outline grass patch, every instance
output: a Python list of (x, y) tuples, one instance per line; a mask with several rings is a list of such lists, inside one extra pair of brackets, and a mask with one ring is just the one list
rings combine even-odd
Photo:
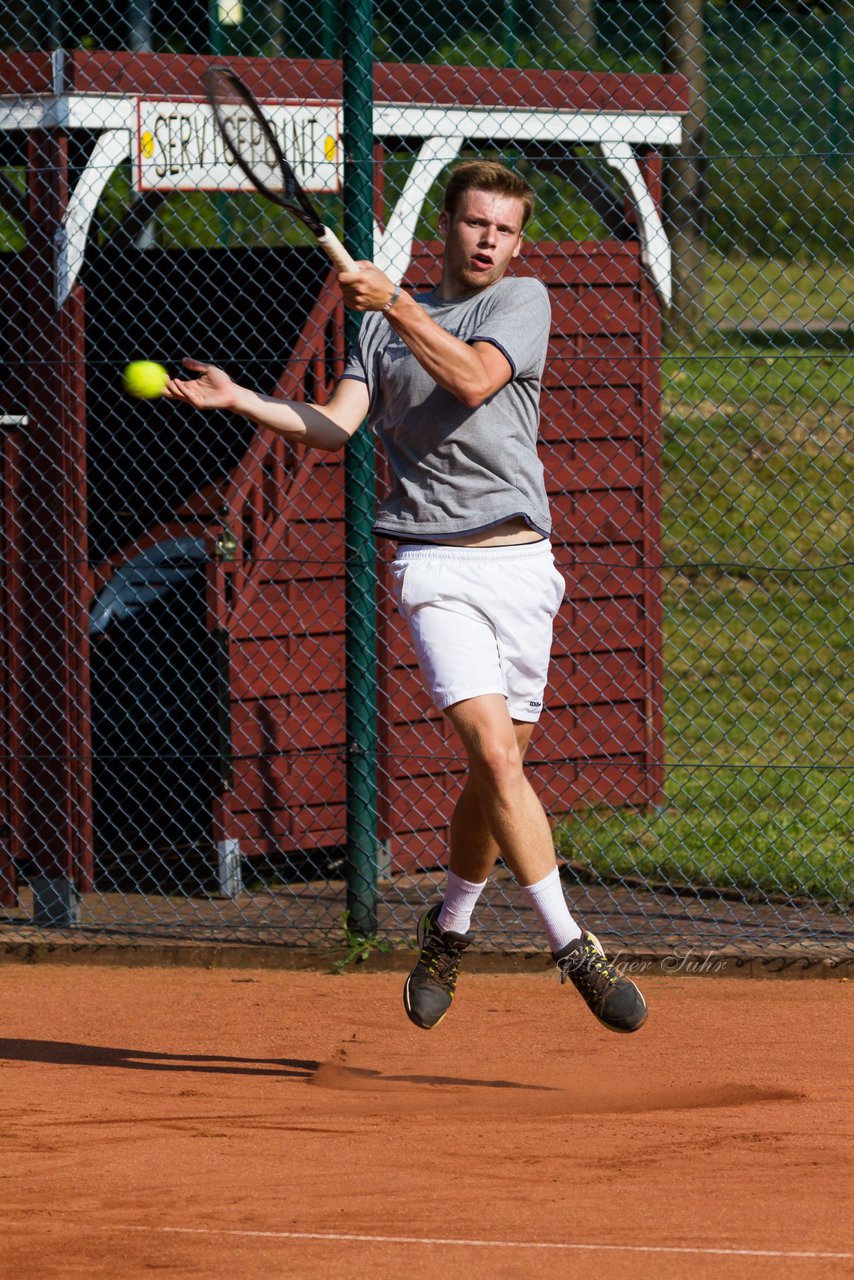
[(854, 357), (802, 352), (768, 354), (764, 351), (718, 348), (667, 357), (663, 367), (664, 423), (664, 563), (800, 569), (839, 565), (853, 559), (850, 489), (852, 461), (854, 390)]
[(665, 802), (653, 812), (595, 810), (574, 816), (560, 833), (558, 844), (567, 859), (587, 863), (601, 876), (630, 876), (671, 885), (712, 886), (851, 902), (850, 761), (854, 740), (850, 685), (846, 688), (852, 627), (837, 574), (821, 592), (780, 584), (672, 577), (665, 595)]
[(656, 812), (592, 810), (574, 815), (557, 835), (564, 856), (604, 876), (814, 898), (851, 903), (851, 762), (854, 740), (850, 673), (854, 626), (852, 619), (851, 425), (854, 396), (854, 359), (799, 352), (770, 356), (758, 351), (716, 349), (668, 357), (664, 368), (665, 572), (664, 617), (666, 803)]
[(772, 258), (732, 253), (726, 257), (710, 252), (706, 260), (706, 319), (713, 327), (722, 323), (737, 324), (745, 321), (807, 324), (818, 321), (830, 324), (842, 320), (854, 325), (854, 264), (838, 260), (820, 261), (811, 256)]
[(852, 902), (850, 846), (850, 796), (846, 801), (839, 778), (819, 770), (759, 768), (751, 769), (668, 769), (665, 806), (653, 815), (588, 811), (557, 833), (558, 848), (573, 863), (581, 862), (605, 879), (637, 878), (648, 884), (678, 887), (732, 889), (749, 896), (805, 897), (846, 909)]

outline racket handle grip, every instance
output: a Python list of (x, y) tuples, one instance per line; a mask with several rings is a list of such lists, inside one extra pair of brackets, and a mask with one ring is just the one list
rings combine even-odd
[(339, 272), (349, 272), (357, 270), (356, 262), (347, 251), (342, 243), (329, 228), (324, 227), (322, 233), (318, 238), (318, 242)]

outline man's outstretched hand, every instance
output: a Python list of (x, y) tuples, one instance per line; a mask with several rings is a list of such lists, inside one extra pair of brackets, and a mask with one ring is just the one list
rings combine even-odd
[(183, 402), (200, 409), (230, 409), (234, 406), (239, 388), (224, 371), (214, 366), (207, 365), (191, 358), (182, 358), (182, 364), (186, 369), (201, 375), (191, 380), (172, 378), (167, 382), (163, 394), (166, 399)]

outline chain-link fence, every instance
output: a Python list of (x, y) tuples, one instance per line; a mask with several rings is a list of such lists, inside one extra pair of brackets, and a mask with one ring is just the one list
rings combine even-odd
[[(346, 457), (298, 449), (242, 418), (127, 397), (120, 378), (127, 360), (200, 357), (266, 394), (324, 403), (340, 373), (353, 330), (327, 261), (288, 215), (247, 189), (217, 148), (200, 81), (212, 58), (235, 66), (271, 114), (330, 225), (409, 289), (438, 283), (437, 219), (448, 169), (461, 157), (496, 157), (525, 174), (538, 199), (516, 270), (548, 285), (554, 318), (541, 407), (541, 448), (567, 596), (557, 622), (548, 703), (529, 755), (531, 777), (549, 812), (571, 908), (613, 946), (836, 956), (850, 946), (850, 656), (852, 359), (852, 5), (713, 0), (505, 0), (492, 10), (421, 0), (415, 5), (258, 2), (12, 5), (0, 57), (3, 439), (0, 936), (27, 941), (43, 932), (325, 945), (370, 933), (384, 946), (411, 939), (417, 912), (442, 883), (450, 817), (465, 769), (452, 733), (427, 696), (389, 594), (389, 547), (370, 536), (373, 474), (382, 493), (385, 466), (364, 430)], [(476, 920), (485, 946), (530, 946), (535, 938), (509, 872), (499, 866)]]

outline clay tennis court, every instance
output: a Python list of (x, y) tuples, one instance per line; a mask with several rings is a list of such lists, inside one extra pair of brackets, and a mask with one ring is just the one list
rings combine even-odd
[(599, 1280), (753, 1277), (825, 1278), (854, 1274), (854, 1248), (847, 1228), (852, 1192), (850, 1084), (852, 989), (850, 982), (647, 976), (650, 1022), (634, 1037), (604, 1031), (553, 974), (465, 974), (452, 1015), (430, 1035), (411, 1027), (401, 1011), (401, 975), (6, 964), (0, 967), (1, 989), (3, 1280), (36, 1277), (454, 1277), (594, 1276)]

